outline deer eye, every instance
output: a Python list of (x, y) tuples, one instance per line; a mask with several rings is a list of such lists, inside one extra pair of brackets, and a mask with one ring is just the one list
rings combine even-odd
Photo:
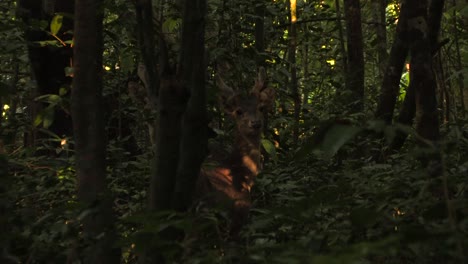
[(244, 112), (243, 113), (242, 109), (237, 109), (235, 112), (236, 115), (238, 116), (242, 116)]

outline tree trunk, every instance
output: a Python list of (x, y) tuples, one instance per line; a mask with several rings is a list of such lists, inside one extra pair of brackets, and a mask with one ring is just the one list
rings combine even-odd
[[(454, 69), (458, 72), (461, 72), (463, 68), (462, 57), (461, 58), (460, 45), (460, 33), (457, 27), (457, 21), (456, 8), (454, 8), (456, 5), (456, 0), (452, 0), (453, 11), (453, 15), (452, 13), (453, 21), (453, 29), (452, 27), (453, 33), (455, 46), (456, 56), (456, 69)], [(457, 81), (459, 90), (459, 94), (460, 100), (459, 100), (462, 116), (463, 117), (465, 117), (466, 105), (468, 102), (467, 98), (465, 98), (464, 78), (463, 74), (458, 74)]]
[(354, 111), (357, 112), (363, 111), (364, 101), (364, 66), (363, 43), (361, 21), (361, 10), (359, 0), (344, 0), (344, 5), (346, 22), (347, 44), (347, 48), (348, 66), (345, 79), (346, 86), (346, 90), (350, 92), (348, 103), (350, 103)]
[(138, 26), (138, 35), (140, 50), (145, 67), (146, 77), (145, 87), (146, 87), (151, 104), (156, 108), (157, 98), (160, 82), (157, 67), (157, 60), (155, 48), (153, 13), (152, 3), (151, 0), (136, 0), (136, 18)]
[(255, 47), (257, 54), (256, 62), (257, 66), (257, 68), (266, 66), (265, 57), (263, 53), (265, 52), (265, 47), (264, 24), (265, 6), (264, 2), (260, 1), (260, 2), (256, 4), (255, 11), (256, 16), (255, 21)]
[[(437, 140), (439, 137), (439, 131), (436, 108), (437, 104), (436, 99), (436, 86), (434, 76), (431, 68), (432, 64), (431, 54), (438, 43), (429, 41), (436, 41), (440, 27), (440, 21), (429, 21), (425, 22), (427, 18), (440, 20), (443, 4), (441, 6), (440, 0), (430, 1), (429, 9), (432, 14), (427, 16), (427, 8), (417, 6), (418, 4), (411, 1), (405, 1), (402, 5), (401, 13), (406, 12), (403, 16), (409, 24), (407, 30), (411, 27), (412, 31), (407, 33), (408, 37), (413, 36), (412, 45), (412, 56), (410, 72), (410, 84), (407, 90), (406, 95), (398, 120), (399, 123), (410, 126), (413, 122), (416, 112), (417, 106), (419, 109), (418, 124), (416, 130), (422, 132), (421, 137), (431, 140)], [(408, 135), (403, 133), (398, 133), (390, 146), (390, 151), (396, 151), (402, 147)], [(421, 17), (424, 21), (422, 22), (417, 19), (409, 20), (410, 13), (413, 18)], [(418, 28), (419, 23), (424, 23), (427, 27)], [(426, 36), (421, 34), (420, 29), (425, 29)], [(427, 89), (428, 94), (422, 95), (423, 89)], [(416, 63), (416, 74), (414, 71), (414, 63)], [(419, 49), (428, 49), (428, 51), (422, 51)], [(418, 101), (415, 97), (419, 93)], [(425, 74), (429, 74), (426, 80)], [(414, 73), (417, 76), (415, 81)], [(420, 123), (425, 121), (425, 125)], [(440, 11), (440, 15), (436, 14)], [(416, 52), (416, 57), (413, 53)], [(418, 86), (419, 91), (416, 90)]]
[(299, 124), (301, 104), (300, 96), (297, 77), (296, 60), (297, 38), (297, 29), (296, 4), (296, 0), (289, 0), (290, 8), (290, 22), (289, 43), (288, 58), (288, 62), (290, 66), (290, 73), (291, 75), (290, 80), (290, 84), (291, 94), (293, 99), (294, 105), (294, 114), (293, 141), (296, 145), (299, 137)]
[(382, 83), (380, 96), (376, 112), (376, 118), (384, 120), (387, 124), (391, 124), (393, 116), (397, 97), (399, 93), (400, 81), (405, 61), (409, 50), (407, 36), (407, 8), (404, 2), (401, 7), (397, 25), (393, 44), (390, 52), (388, 64), (386, 68)]
[[(411, 54), (411, 67), (410, 72), (411, 80), (411, 85), (415, 85), (416, 121), (416, 132), (425, 139), (436, 142), (439, 138), (439, 126), (437, 109), (436, 92), (437, 89), (435, 79), (432, 70), (432, 46), (430, 40), (434, 41), (437, 36), (440, 25), (440, 16), (431, 16), (432, 19), (438, 19), (439, 21), (428, 21), (427, 9), (427, 5), (426, 1), (407, 1), (409, 13), (408, 26), (408, 34), (412, 37), (410, 50)], [(435, 24), (439, 24), (439, 27), (436, 26), (430, 27)], [(437, 30), (437, 32), (430, 32), (433, 30)], [(438, 1), (432, 1), (433, 4)]]
[(386, 14), (387, 0), (373, 0), (372, 2), (374, 22), (375, 24), (376, 40), (376, 47), (378, 58), (378, 64), (379, 76), (378, 80), (382, 80), (385, 73), (385, 69), (387, 64), (388, 54), (387, 55), (386, 19)]
[(342, 61), (343, 67), (343, 75), (346, 75), (347, 69), (347, 60), (348, 62), (345, 46), (345, 41), (343, 31), (343, 27), (341, 21), (341, 19), (340, 0), (335, 0), (336, 12), (336, 17), (337, 17), (336, 21), (338, 30), (340, 46), (340, 50), (343, 57), (343, 63)]
[(150, 209), (159, 211), (172, 209), (172, 201), (176, 180), (180, 149), (180, 139), (182, 131), (182, 118), (184, 114), (189, 95), (185, 88), (176, 77), (176, 76), (170, 73), (170, 75), (162, 76), (159, 93), (156, 127), (155, 156), (154, 156), (150, 190)]
[[(407, 89), (404, 101), (398, 117), (397, 119), (397, 123), (402, 124), (407, 126), (411, 126), (413, 122), (415, 114), (416, 109), (415, 102), (415, 93), (414, 86), (410, 84)], [(397, 132), (396, 136), (391, 143), (389, 148), (389, 152), (393, 152), (399, 150), (403, 145), (408, 135), (402, 132)]]
[(112, 248), (115, 238), (113, 233), (112, 202), (107, 191), (105, 180), (105, 152), (104, 127), (102, 117), (101, 101), (102, 93), (102, 53), (103, 49), (102, 28), (103, 10), (102, 1), (92, 0), (76, 0), (76, 6), (74, 36), (74, 73), (71, 108), (72, 112), (76, 154), (76, 169), (78, 180), (78, 199), (84, 205), (86, 209), (92, 211), (83, 220), (83, 235), (89, 245), (82, 254), (84, 258), (84, 263), (117, 263), (120, 259), (119, 251)]
[(204, 51), (206, 0), (186, 0), (184, 8), (181, 54), (178, 73), (181, 79), (181, 83), (190, 97), (183, 119), (183, 130), (180, 143), (180, 157), (177, 172), (177, 181), (172, 200), (174, 209), (181, 211), (188, 209), (192, 202), (192, 198), (195, 188), (201, 165), (207, 153), (207, 132), (205, 83), (206, 67)]

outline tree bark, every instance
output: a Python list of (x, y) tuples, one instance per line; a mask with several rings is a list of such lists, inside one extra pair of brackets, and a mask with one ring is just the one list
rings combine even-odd
[(379, 76), (378, 80), (382, 80), (385, 73), (385, 69), (387, 64), (388, 55), (387, 51), (386, 22), (386, 14), (387, 0), (373, 0), (372, 2), (374, 22), (375, 23), (376, 41), (376, 47), (378, 59), (378, 64)]
[[(410, 126), (413, 122), (415, 115), (418, 115), (416, 129), (417, 133), (422, 132), (421, 136), (429, 140), (437, 140), (439, 137), (439, 126), (437, 118), (436, 86), (434, 76), (432, 70), (432, 59), (431, 55), (437, 45), (436, 41), (440, 27), (440, 21), (427, 21), (428, 18), (440, 20), (443, 4), (441, 6), (440, 0), (430, 1), (429, 9), (433, 14), (428, 16), (428, 11), (427, 7), (420, 6), (416, 3), (411, 1), (406, 1), (402, 3), (401, 13), (406, 12), (403, 16), (407, 21), (408, 38), (412, 35), (411, 46), (412, 59), (410, 63), (410, 84), (407, 90), (406, 95), (398, 120), (399, 123)], [(405, 133), (398, 133), (390, 147), (390, 151), (395, 151), (402, 147), (407, 137)], [(416, 73), (414, 67), (414, 63), (416, 63)], [(435, 14), (440, 11), (440, 15)], [(416, 114), (417, 109), (420, 114)], [(408, 19), (411, 15), (412, 20)], [(429, 31), (438, 31), (436, 32), (427, 32)], [(424, 76), (428, 74), (427, 78)], [(427, 88), (427, 95), (425, 90)]]
[[(457, 12), (455, 8), (453, 8), (453, 15), (452, 13), (453, 21), (453, 29), (452, 27), (453, 33), (455, 46), (456, 56), (456, 71), (460, 73), (463, 68), (463, 66), (462, 59), (460, 49), (460, 33), (457, 27), (457, 22), (458, 24), (457, 17), (456, 12)], [(463, 74), (458, 74), (457, 81), (459, 90), (460, 100), (459, 100), (461, 111), (462, 117), (465, 117), (466, 105), (465, 101), (468, 102), (467, 98), (465, 98), (464, 78)], [(456, 0), (452, 0), (452, 6), (455, 7), (456, 5)]]
[(136, 18), (138, 26), (138, 36), (140, 49), (146, 72), (147, 78), (145, 85), (151, 102), (156, 109), (157, 98), (160, 82), (157, 67), (157, 60), (154, 35), (155, 35), (153, 19), (153, 9), (151, 0), (136, 0)]
[(161, 76), (161, 81), (158, 102), (156, 128), (155, 156), (153, 162), (153, 169), (150, 188), (150, 209), (158, 211), (172, 209), (172, 199), (176, 182), (176, 177), (179, 159), (180, 147), (180, 139), (182, 131), (182, 118), (184, 114), (189, 95), (175, 75), (170, 74), (165, 76)]
[(256, 4), (255, 11), (256, 16), (255, 21), (255, 47), (257, 54), (256, 62), (257, 66), (257, 68), (264, 67), (266, 66), (265, 57), (263, 53), (265, 52), (265, 44), (264, 25), (265, 5), (263, 1), (260, 1), (260, 2)]
[(347, 64), (348, 58), (347, 60), (347, 55), (345, 47), (345, 41), (343, 31), (343, 27), (341, 21), (341, 19), (340, 0), (335, 0), (336, 12), (336, 21), (338, 30), (340, 46), (341, 53), (343, 57), (343, 63), (342, 61), (343, 67), (343, 75), (346, 75), (347, 69), (348, 68)]
[(190, 96), (183, 118), (183, 130), (181, 135), (180, 148), (180, 157), (177, 172), (177, 180), (172, 200), (174, 210), (185, 211), (192, 203), (192, 198), (195, 188), (201, 165), (207, 153), (207, 128), (205, 84), (205, 79), (206, 71), (204, 38), (205, 34), (205, 24), (206, 0), (186, 0), (184, 8), (181, 54), (179, 65), (178, 74), (182, 85)]
[[(432, 70), (432, 46), (430, 41), (435, 41), (437, 36), (440, 25), (440, 16), (436, 15), (431, 16), (432, 19), (438, 19), (439, 21), (428, 21), (427, 5), (426, 1), (407, 1), (409, 13), (408, 26), (408, 34), (412, 36), (410, 49), (411, 55), (411, 67), (410, 71), (411, 81), (411, 85), (415, 85), (416, 121), (416, 132), (425, 139), (432, 141), (436, 141), (440, 138), (439, 131), (439, 124), (438, 119), (436, 93), (437, 89), (435, 79)], [(437, 1), (432, 0), (431, 9), (441, 7), (432, 7)], [(430, 32), (433, 30), (437, 30), (437, 32)]]
[(390, 53), (388, 62), (383, 79), (379, 100), (376, 112), (376, 118), (384, 120), (388, 124), (392, 123), (395, 107), (397, 97), (399, 93), (400, 81), (405, 61), (409, 51), (407, 32), (407, 23), (408, 17), (406, 4), (402, 2), (394, 39)]
[(293, 114), (294, 118), (293, 137), (293, 141), (295, 145), (298, 141), (299, 135), (299, 124), (301, 104), (300, 96), (297, 77), (296, 59), (297, 39), (297, 28), (296, 21), (297, 23), (296, 10), (296, 0), (289, 0), (290, 18), (290, 24), (289, 41), (288, 58), (288, 62), (290, 66), (290, 84), (291, 94), (293, 99), (294, 105), (294, 112)]
[(359, 112), (363, 110), (364, 102), (364, 66), (363, 43), (361, 21), (361, 10), (359, 0), (344, 0), (344, 5), (346, 22), (347, 48), (348, 66), (345, 79), (346, 86), (346, 90), (350, 92), (350, 96), (346, 97), (350, 99), (348, 102), (352, 107), (355, 112)]
[(113, 232), (112, 203), (107, 190), (105, 180), (105, 148), (104, 127), (102, 117), (101, 99), (102, 95), (102, 59), (103, 45), (102, 28), (103, 10), (102, 1), (92, 0), (76, 0), (76, 6), (74, 36), (74, 73), (71, 108), (72, 112), (76, 154), (76, 169), (78, 180), (78, 199), (84, 205), (86, 209), (92, 211), (83, 220), (83, 235), (90, 244), (82, 254), (84, 258), (84, 263), (117, 263), (120, 259), (119, 251), (113, 248), (113, 243), (115, 239)]

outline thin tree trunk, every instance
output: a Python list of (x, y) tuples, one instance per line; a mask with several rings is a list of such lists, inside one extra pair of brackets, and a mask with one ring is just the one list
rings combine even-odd
[(290, 65), (290, 73), (291, 75), (290, 80), (290, 84), (291, 94), (293, 99), (294, 105), (294, 114), (293, 141), (295, 145), (298, 141), (299, 135), (299, 124), (301, 104), (300, 96), (297, 77), (296, 59), (297, 39), (297, 29), (296, 4), (296, 0), (289, 0), (290, 18), (290, 23), (289, 41), (288, 62)]
[(92, 211), (83, 220), (83, 235), (89, 245), (82, 254), (84, 258), (84, 263), (117, 263), (120, 259), (119, 250), (113, 248), (114, 237), (113, 230), (112, 203), (107, 190), (105, 180), (105, 151), (104, 124), (102, 118), (101, 100), (102, 94), (102, 53), (103, 49), (102, 30), (103, 9), (102, 1), (92, 0), (77, 0), (75, 8), (74, 51), (74, 73), (71, 105), (72, 109), (76, 156), (76, 169), (78, 180), (78, 199), (87, 209)]
[(348, 103), (350, 103), (355, 112), (359, 112), (363, 110), (364, 102), (364, 64), (363, 43), (361, 21), (361, 10), (359, 0), (344, 0), (344, 5), (346, 22), (347, 44), (348, 66), (345, 78), (346, 90), (350, 92), (351, 96), (346, 96), (349, 98)]
[(1, 263), (12, 263), (19, 262), (18, 259), (9, 258), (8, 254), (10, 250), (10, 243), (11, 239), (15, 237), (12, 231), (11, 224), (9, 220), (13, 217), (14, 207), (13, 199), (9, 199), (12, 192), (11, 191), (13, 188), (13, 181), (14, 177), (10, 173), (9, 164), (4, 146), (2, 139), (0, 139), (0, 182), (2, 183), (0, 186), (0, 197), (2, 198), (0, 201), (0, 231), (2, 235), (0, 238), (0, 245), (2, 249), (2, 254), (0, 254), (0, 259)]
[(309, 87), (309, 52), (308, 39), (306, 34), (303, 49), (303, 74), (304, 72), (303, 82), (304, 86), (303, 91), (303, 98), (302, 105), (304, 106), (308, 104), (308, 99), (310, 90)]
[(340, 4), (340, 0), (335, 0), (336, 12), (336, 20), (339, 36), (340, 48), (343, 59), (343, 75), (346, 75), (347, 70), (347, 66), (348, 60), (346, 51), (345, 46), (345, 41), (344, 37), (343, 28), (341, 21), (342, 17), (341, 16)]
[(256, 16), (255, 21), (255, 47), (257, 54), (256, 62), (257, 66), (257, 68), (266, 66), (265, 57), (263, 53), (265, 52), (265, 47), (264, 24), (265, 6), (264, 2), (260, 1), (260, 2), (256, 4), (255, 11)]
[(145, 85), (151, 103), (155, 109), (157, 102), (157, 97), (159, 90), (160, 81), (157, 69), (157, 60), (155, 48), (156, 44), (154, 37), (153, 9), (151, 0), (136, 0), (136, 16), (138, 28), (138, 34), (140, 49), (146, 72)]
[[(461, 59), (460, 48), (459, 31), (457, 27), (457, 22), (456, 8), (453, 8), (453, 15), (452, 13), (453, 21), (453, 33), (455, 46), (456, 56), (456, 71), (459, 72), (463, 69), (462, 58)], [(460, 102), (462, 117), (465, 117), (466, 108), (465, 99), (466, 101), (465, 95), (464, 78), (463, 74), (458, 74), (457, 80), (459, 88), (460, 98)], [(457, 6), (456, 5), (456, 0), (453, 0), (452, 3), (453, 7)]]
[(376, 37), (377, 42), (376, 46), (378, 58), (378, 68), (379, 72), (378, 76), (379, 76), (378, 80), (382, 80), (385, 73), (388, 58), (387, 47), (386, 16), (386, 12), (387, 0), (373, 0), (372, 2), (375, 27)]

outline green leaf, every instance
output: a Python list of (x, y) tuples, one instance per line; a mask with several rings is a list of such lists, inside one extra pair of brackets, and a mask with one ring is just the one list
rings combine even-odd
[(47, 94), (45, 95), (39, 96), (35, 98), (35, 101), (42, 102), (44, 102), (49, 103), (49, 104), (54, 106), (60, 103), (62, 99), (59, 95), (53, 94)]
[(277, 161), (278, 159), (276, 152), (276, 149), (274, 145), (270, 140), (266, 139), (262, 139), (261, 142), (262, 145), (266, 152), (272, 157), (274, 161)]
[(54, 108), (52, 107), (48, 107), (44, 109), (43, 118), (43, 127), (47, 129), (47, 127), (48, 129), (53, 122), (54, 120), (54, 113), (55, 115)]
[(64, 68), (65, 74), (65, 76), (69, 77), (73, 77), (73, 67), (66, 67)]
[(62, 86), (59, 90), (59, 95), (62, 96), (66, 95), (66, 94), (68, 90), (67, 88), (63, 87)]
[(39, 41), (33, 42), (39, 44), (41, 47), (50, 46), (62, 47), (61, 43), (57, 40), (49, 40), (45, 41)]
[(50, 24), (50, 30), (52, 35), (57, 35), (62, 26), (63, 19), (63, 15), (58, 14), (54, 16)]
[(173, 32), (181, 23), (181, 19), (177, 18), (178, 19), (170, 18), (169, 18), (165, 21), (164, 22), (162, 26), (164, 31), (165, 32)]

